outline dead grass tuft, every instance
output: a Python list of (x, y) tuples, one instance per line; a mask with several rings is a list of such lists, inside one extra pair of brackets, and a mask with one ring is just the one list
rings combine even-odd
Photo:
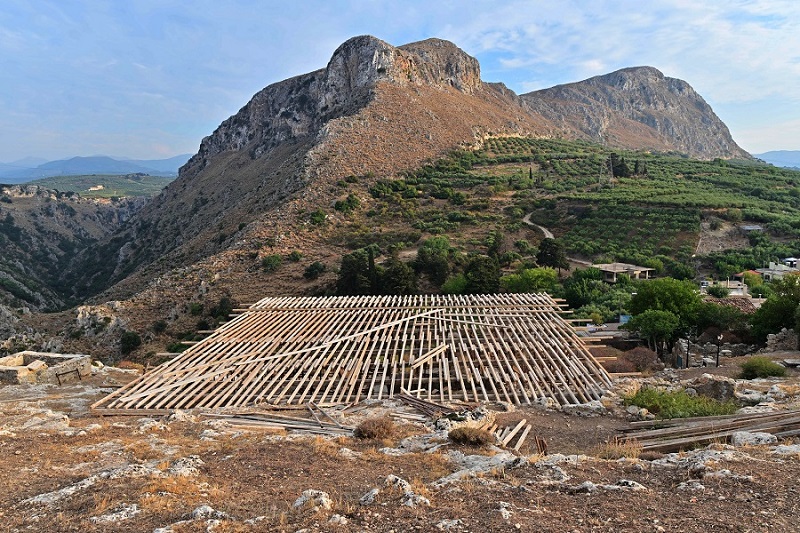
[(634, 439), (616, 439), (616, 438), (601, 445), (594, 451), (594, 455), (602, 459), (616, 460), (622, 458), (630, 458), (635, 459), (640, 457), (642, 453), (642, 445)]
[(112, 498), (109, 494), (105, 493), (97, 494), (93, 494), (94, 503), (94, 507), (92, 511), (92, 515), (99, 515), (104, 514), (107, 510), (111, 508), (113, 502)]
[(654, 451), (642, 451), (639, 456), (639, 459), (649, 461), (657, 460), (663, 458), (664, 454), (660, 452)]
[(142, 364), (127, 360), (122, 360), (115, 366), (120, 369), (131, 370), (137, 370), (143, 372), (145, 367)]
[(315, 454), (330, 457), (338, 457), (338, 453), (340, 448), (339, 444), (333, 440), (325, 438), (321, 436), (316, 436), (312, 443), (312, 448)]
[(390, 417), (385, 417), (369, 418), (360, 423), (355, 429), (354, 436), (361, 439), (389, 439), (396, 433), (396, 427), (394, 422)]
[(487, 430), (474, 427), (465, 426), (453, 429), (448, 434), (448, 436), (454, 443), (471, 446), (485, 446), (496, 442), (495, 436)]

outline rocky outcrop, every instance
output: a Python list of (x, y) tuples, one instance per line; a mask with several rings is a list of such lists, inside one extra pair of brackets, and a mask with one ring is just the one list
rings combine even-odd
[(324, 124), (332, 119), (354, 113), (368, 104), (378, 83), (385, 82), (401, 86), (420, 85), (442, 88), (452, 87), (466, 94), (471, 94), (481, 87), (480, 68), (477, 61), (447, 41), (433, 39), (411, 44), (398, 48), (372, 36), (359, 36), (346, 41), (334, 53), (326, 68), (274, 84), (257, 93), (239, 112), (222, 123), (212, 135), (203, 139), (199, 151), (181, 170), (181, 176), (189, 176), (205, 168), (214, 156), (226, 151), (248, 149), (253, 158), (257, 158), (276, 146), (291, 139), (316, 135)]
[(623, 148), (636, 148), (660, 151), (677, 151), (698, 159), (729, 158), (752, 158), (735, 143), (728, 129), (699, 94), (685, 81), (668, 77), (653, 67), (633, 67), (581, 81), (521, 95), (532, 110), (564, 126), (569, 135)]

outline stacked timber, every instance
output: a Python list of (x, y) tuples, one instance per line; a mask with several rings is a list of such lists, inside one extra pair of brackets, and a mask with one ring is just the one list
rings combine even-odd
[(221, 419), (232, 425), (254, 428), (281, 430), (289, 432), (294, 432), (332, 436), (344, 435), (352, 437), (354, 428), (344, 426), (318, 406), (310, 404), (306, 407), (313, 418), (304, 418), (297, 416), (291, 416), (269, 411), (256, 411), (250, 410), (246, 412), (234, 413), (202, 413), (203, 416)]
[(642, 447), (642, 451), (674, 452), (689, 449), (708, 444), (729, 442), (735, 432), (761, 432), (773, 434), (778, 438), (785, 438), (800, 435), (800, 410), (790, 410), (777, 412), (677, 419), (634, 422), (624, 430), (621, 438), (636, 440)]

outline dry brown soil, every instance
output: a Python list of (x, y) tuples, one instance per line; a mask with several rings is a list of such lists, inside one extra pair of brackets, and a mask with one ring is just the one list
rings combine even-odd
[[(515, 466), (500, 467), (439, 487), (435, 481), (460, 469), (451, 459), (452, 451), (494, 457), (507, 451), (488, 448), (467, 448), (439, 439), (442, 447), (431, 453), (417, 452), (394, 456), (380, 450), (398, 445), (404, 437), (428, 433), (432, 430), (414, 423), (399, 425), (396, 435), (377, 441), (343, 437), (287, 436), (281, 432), (260, 430), (244, 431), (199, 416), (180, 420), (93, 416), (87, 409), (89, 403), (133, 377), (107, 369), (80, 384), (61, 387), (0, 387), (0, 455), (0, 531), (83, 531), (193, 531), (487, 531), (750, 531), (779, 532), (798, 531), (800, 516), (800, 455), (775, 456), (768, 447), (738, 448), (733, 456), (722, 455), (706, 464), (705, 471), (724, 474), (706, 477), (686, 465), (668, 468), (644, 459), (608, 460), (596, 457), (608, 438), (630, 422), (623, 414), (583, 417), (537, 407), (505, 411), (497, 405), (496, 419), (502, 426), (526, 418), (547, 444), (550, 456), (542, 457), (525, 445), (517, 456), (528, 459)], [(325, 490), (333, 501), (331, 510), (292, 506), (305, 489)], [(384, 486), (389, 474), (408, 480), (414, 493), (431, 501), (412, 507), (403, 505), (403, 490)], [(48, 429), (34, 425), (44, 408), (69, 415), (69, 426)], [(180, 475), (169, 474), (177, 458), (200, 457), (196, 472)], [(614, 486), (622, 480), (638, 482), (644, 489), (602, 488), (587, 492), (585, 482)], [(102, 519), (135, 504), (139, 513), (115, 522)], [(381, 489), (372, 505), (361, 505), (358, 500), (373, 487)], [(707, 371), (728, 373), (737, 367), (726, 360), (723, 368), (682, 371), (686, 375)], [(61, 490), (61, 497), (50, 503), (25, 500)], [(368, 409), (340, 418), (352, 425), (372, 412)], [(223, 514), (192, 517), (192, 513), (204, 504)], [(374, 415), (389, 409), (414, 413), (409, 406), (375, 406)], [(679, 485), (694, 480), (702, 483), (702, 489), (678, 491)], [(558, 454), (586, 454), (563, 458), (554, 468), (541, 461), (554, 459)], [(143, 470), (139, 476), (130, 474), (131, 464)], [(342, 517), (343, 525), (330, 521), (335, 515)]]

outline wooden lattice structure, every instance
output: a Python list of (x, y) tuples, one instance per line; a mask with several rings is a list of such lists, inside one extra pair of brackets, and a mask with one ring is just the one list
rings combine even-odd
[(370, 399), (386, 399), (405, 391), (419, 398), (437, 402), (460, 401), (467, 402), (498, 401), (527, 405), (548, 397), (560, 404), (583, 403), (599, 398), (610, 385), (610, 377), (593, 358), (571, 324), (561, 316), (561, 304), (546, 294), (500, 294), (467, 296), (303, 297), (265, 298), (178, 356), (96, 403), (92, 408), (107, 413), (146, 410), (240, 407), (262, 404), (348, 404)]

